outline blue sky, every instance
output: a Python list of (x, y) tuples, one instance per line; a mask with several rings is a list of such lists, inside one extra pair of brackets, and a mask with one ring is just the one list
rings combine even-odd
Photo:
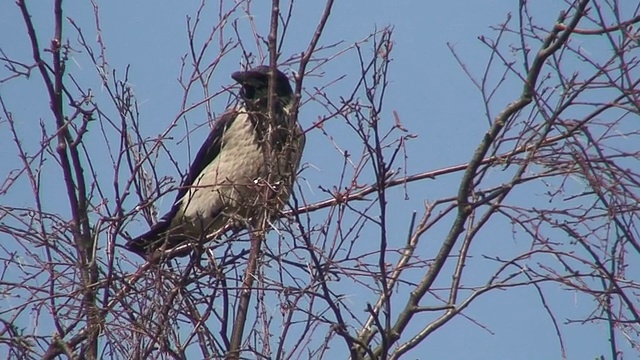
[[(453, 45), (471, 73), (479, 79), (491, 52), (477, 38), (482, 35), (496, 36), (491, 27), (504, 22), (508, 14), (517, 12), (517, 1), (401, 1), (356, 0), (337, 2), (320, 44), (342, 43), (341, 48), (362, 39), (375, 29), (393, 25), (393, 46), (390, 80), (383, 113), (384, 120), (391, 124), (393, 111), (397, 111), (405, 127), (418, 136), (408, 144), (408, 173), (423, 172), (466, 162), (487, 128), (487, 118), (480, 94), (455, 60), (447, 45)], [(129, 80), (138, 101), (143, 134), (153, 137), (161, 133), (180, 110), (182, 94), (178, 81), (181, 57), (187, 50), (186, 17), (194, 15), (199, 2), (133, 1), (100, 1), (100, 17), (110, 68), (122, 74), (129, 65)], [(492, 293), (479, 299), (464, 313), (487, 328), (485, 329), (459, 316), (428, 339), (407, 358), (477, 359), (551, 359), (561, 357), (555, 331), (534, 289), (527, 287)], [(34, 74), (31, 79), (0, 84), (0, 93), (16, 115), (24, 142), (33, 146), (38, 143), (37, 120), (50, 121), (46, 100), (42, 100), (41, 80)], [(306, 198), (313, 201), (326, 198), (318, 187), (330, 188), (338, 179), (341, 155), (319, 131), (313, 130), (308, 133), (307, 149), (303, 161), (311, 166), (304, 171)], [(426, 181), (410, 186), (407, 201), (400, 190), (392, 190), (393, 211), (391, 233), (404, 234), (393, 240), (398, 248), (403, 243), (412, 210), (421, 212), (424, 201), (455, 194), (457, 175), (436, 182)], [(527, 244), (512, 234), (509, 223), (496, 221), (474, 245), (475, 257), (469, 262), (475, 271), (464, 279), (470, 284), (480, 285), (494, 269), (493, 265), (484, 264), (480, 255), (507, 256), (521, 251)], [(609, 353), (605, 324), (562, 325), (569, 359), (590, 359)], [(287, 38), (283, 50), (283, 59), (305, 50), (323, 7), (322, 2), (301, 1), (291, 25), (294, 30)], [(28, 55), (27, 38), (19, 13), (13, 2), (5, 1), (0, 4), (0, 46), (8, 54)], [(328, 89), (334, 99), (345, 96), (359, 76), (356, 53), (350, 52), (322, 68), (323, 78), (308, 78), (308, 89), (345, 74), (345, 79)], [(559, 323), (583, 317), (594, 307), (592, 300), (554, 284), (544, 284), (543, 288), (557, 311)], [(83, 54), (77, 53), (68, 64), (80, 82), (92, 88), (97, 98), (104, 96), (94, 70)], [(95, 42), (90, 2), (75, 0), (65, 2), (68, 16), (93, 35), (87, 38)], [(237, 51), (227, 56), (213, 76), (210, 91), (232, 84), (229, 75), (240, 67), (241, 57)], [(563, 2), (545, 0), (536, 2), (533, 15), (540, 26), (552, 27)], [(19, 166), (5, 123), (0, 123), (0, 154), (9, 158), (0, 168), (1, 174)], [(185, 170), (190, 158), (184, 138), (185, 131), (182, 123), (173, 134), (175, 141), (168, 145), (180, 167)], [(516, 97), (522, 86), (515, 79), (509, 79), (490, 107), (493, 116)], [(50, 4), (43, 2), (31, 2), (30, 7), (42, 35), (51, 28)], [(341, 130), (342, 124), (328, 123), (327, 128), (340, 148), (358, 150), (361, 145)], [(300, 120), (305, 129), (323, 115), (322, 108), (311, 104), (302, 108)], [(428, 234), (423, 251), (426, 257), (436, 249), (446, 230), (445, 224)], [(261, 31), (266, 34), (269, 17), (268, 10), (255, 3), (253, 12)], [(15, 188), (1, 201), (18, 206), (31, 204), (19, 188)], [(546, 202), (533, 186), (530, 194), (521, 193), (512, 202)], [(62, 192), (46, 192), (48, 209), (53, 209), (66, 198)], [(207, 122), (202, 112), (192, 112), (185, 118), (191, 129)], [(202, 128), (190, 136), (192, 157), (207, 132)], [(175, 176), (175, 167), (166, 159), (159, 159), (159, 171), (168, 176)], [(137, 220), (126, 229), (132, 235), (145, 230), (148, 225)], [(220, 97), (212, 102), (213, 111), (222, 112), (227, 97)], [(158, 202), (161, 212), (169, 209), (172, 195)], [(601, 45), (585, 43), (585, 49), (593, 52), (606, 51)], [(500, 73), (491, 73), (489, 81), (498, 82)], [(247, 30), (247, 20), (239, 19), (240, 28)], [(207, 19), (202, 27), (213, 25), (215, 20)], [(50, 40), (41, 35), (41, 47)], [(371, 51), (370, 44), (364, 44), (363, 52)], [(209, 6), (207, 10), (216, 13), (216, 6)], [(426, 321), (429, 317), (425, 315), (417, 321)], [(353, 306), (362, 307), (356, 298)], [(290, 74), (295, 67), (283, 69)]]

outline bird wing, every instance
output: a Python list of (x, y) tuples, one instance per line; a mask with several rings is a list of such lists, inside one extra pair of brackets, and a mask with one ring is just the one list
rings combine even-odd
[(177, 214), (181, 205), (181, 201), (200, 174), (205, 168), (209, 164), (219, 155), (222, 148), (222, 140), (224, 132), (229, 128), (237, 116), (237, 110), (231, 110), (226, 112), (217, 119), (207, 138), (198, 151), (190, 167), (179, 188), (171, 210), (162, 217), (157, 223), (152, 225), (149, 231), (127, 242), (125, 247), (134, 252), (144, 256), (155, 244), (162, 245), (159, 241), (164, 233), (169, 230), (172, 220)]
[(222, 138), (224, 133), (231, 126), (237, 115), (237, 111), (232, 110), (224, 113), (215, 123), (207, 138), (198, 151), (190, 166), (189, 170), (180, 186), (171, 211), (162, 218), (169, 216), (170, 221), (175, 214), (171, 214), (178, 210), (181, 201), (195, 181), (208, 164), (210, 164), (220, 153), (222, 146)]

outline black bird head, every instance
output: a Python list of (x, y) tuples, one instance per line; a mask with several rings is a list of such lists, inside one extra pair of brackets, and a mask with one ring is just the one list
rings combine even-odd
[[(269, 66), (262, 65), (249, 70), (236, 72), (230, 76), (242, 86), (240, 94), (248, 107), (256, 107), (262, 109), (266, 109), (267, 105), (270, 76), (271, 72)], [(281, 106), (285, 107), (291, 103), (293, 92), (288, 79), (285, 74), (276, 69), (275, 80), (275, 90)]]

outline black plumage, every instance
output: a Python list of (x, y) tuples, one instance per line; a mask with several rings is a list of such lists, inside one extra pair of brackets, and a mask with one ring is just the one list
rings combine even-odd
[[(179, 189), (171, 210), (147, 232), (127, 242), (125, 247), (146, 258), (156, 259), (168, 250), (187, 244), (201, 244), (210, 234), (215, 234), (229, 225), (240, 227), (250, 223), (251, 219), (266, 208), (270, 216), (277, 214), (289, 197), (304, 146), (304, 135), (298, 123), (289, 116), (294, 94), (286, 75), (279, 71), (275, 72), (275, 120), (270, 122), (267, 109), (270, 69), (266, 66), (260, 66), (253, 69), (232, 74), (232, 78), (241, 84), (240, 96), (243, 103), (241, 107), (228, 110), (216, 121), (209, 135), (197, 153)], [(265, 185), (269, 188), (273, 196), (265, 203)], [(176, 256), (190, 251), (191, 247), (184, 245), (184, 250), (172, 255)]]

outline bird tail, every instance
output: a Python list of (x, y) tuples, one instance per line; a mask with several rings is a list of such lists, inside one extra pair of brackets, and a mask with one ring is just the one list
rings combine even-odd
[[(160, 221), (152, 226), (149, 231), (130, 240), (124, 245), (126, 249), (146, 259), (147, 259), (149, 255), (153, 253), (164, 245), (164, 241), (162, 241), (165, 237), (170, 226), (170, 223), (165, 221)], [(167, 248), (171, 248), (173, 244), (168, 244)]]

